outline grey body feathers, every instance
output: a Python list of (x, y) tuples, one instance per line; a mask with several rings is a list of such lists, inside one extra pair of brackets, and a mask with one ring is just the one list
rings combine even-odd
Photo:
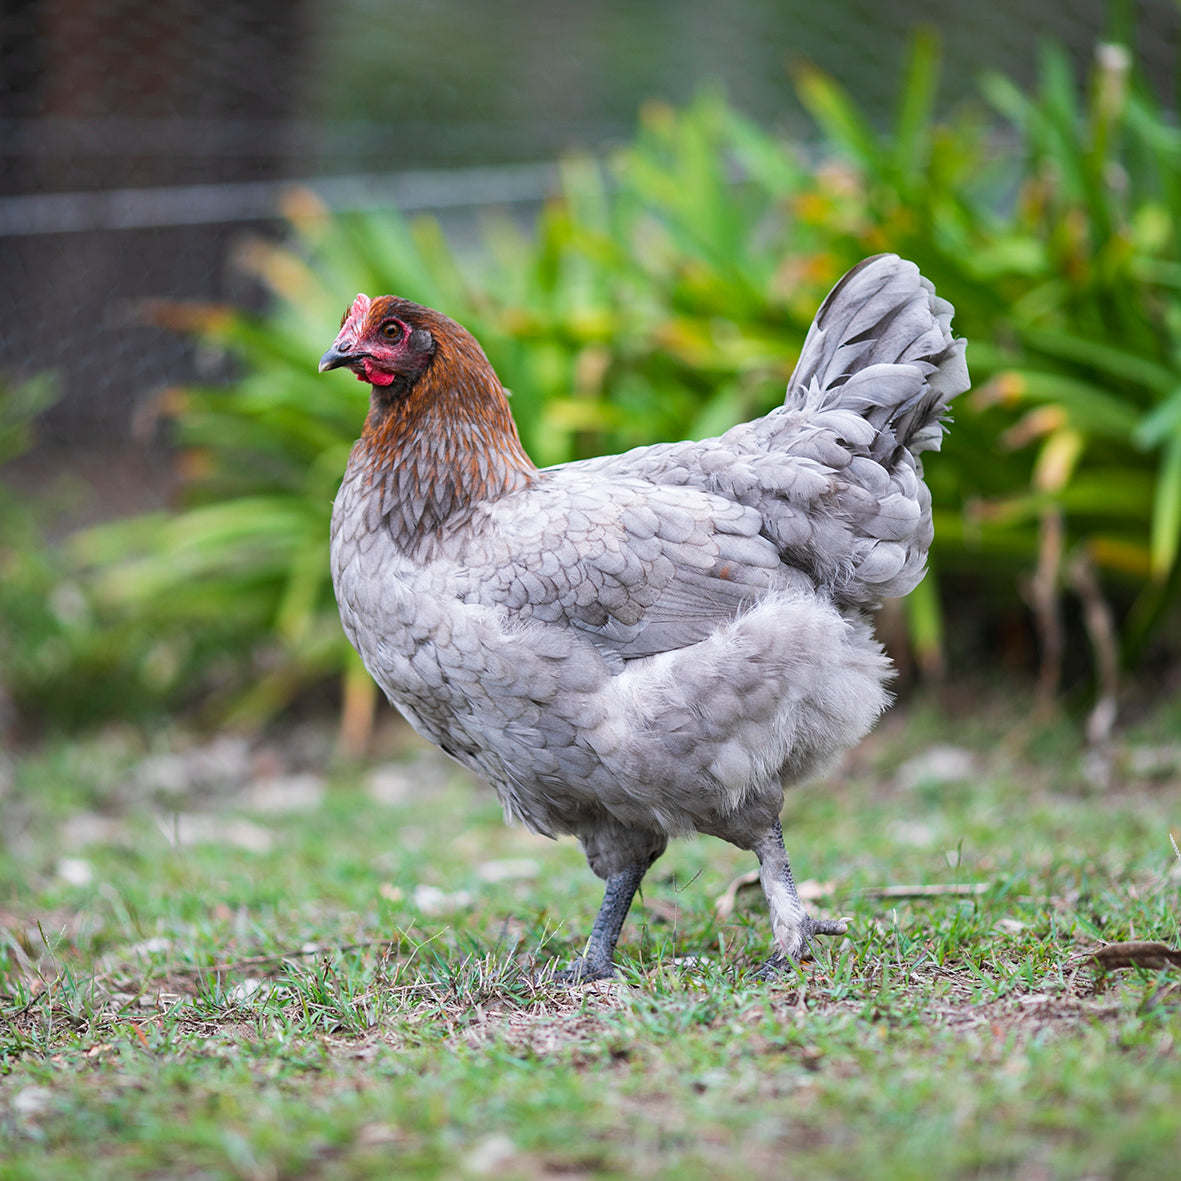
[(425, 550), (407, 552), (383, 529), (361, 467), (352, 464), (335, 502), (331, 567), (345, 630), (379, 685), (421, 733), (494, 785), (509, 816), (542, 833), (578, 835), (593, 869), (604, 878), (660, 853), (668, 837), (699, 830), (748, 848), (781, 811), (783, 784), (806, 776), (865, 734), (887, 702), (888, 663), (873, 637), (866, 613), (884, 597), (905, 594), (921, 579), (932, 533), (930, 503), (918, 455), (939, 445), (946, 402), (968, 385), (962, 343), (949, 335), (950, 310), (910, 263), (880, 255), (846, 275), (819, 311), (780, 409), (710, 440), (656, 446), (544, 470), (531, 485), (479, 504)]

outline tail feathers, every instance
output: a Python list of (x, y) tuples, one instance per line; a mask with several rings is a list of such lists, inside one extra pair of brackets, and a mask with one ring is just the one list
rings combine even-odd
[(865, 260), (847, 273), (831, 291), (817, 313), (788, 386), (787, 406), (815, 411), (850, 410), (865, 418), (878, 432), (870, 454), (882, 460), (903, 446), (913, 454), (940, 447), (948, 402), (970, 386), (964, 354), (966, 341), (951, 338), (950, 323), (954, 308), (939, 296), (913, 263), (885, 253)]

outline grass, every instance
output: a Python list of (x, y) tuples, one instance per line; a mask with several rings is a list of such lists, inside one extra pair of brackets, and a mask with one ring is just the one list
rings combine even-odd
[[(793, 979), (767, 987), (747, 974), (769, 950), (759, 891), (740, 891), (733, 914), (718, 918), (713, 902), (752, 859), (713, 840), (677, 844), (655, 868), (624, 932), (619, 981), (569, 989), (545, 978), (580, 949), (600, 895), (573, 842), (555, 844), (503, 826), (493, 797), (431, 755), (408, 745), (374, 785), (372, 769), (333, 767), (304, 734), (246, 744), (224, 739), (185, 755), (185, 738), (116, 732), (25, 752), (0, 765), (0, 1178), (631, 1177), (1173, 1177), (1181, 1141), (1181, 993), (1177, 969), (1096, 974), (1085, 956), (1100, 940), (1159, 939), (1177, 946), (1181, 865), (1168, 840), (1178, 834), (1181, 710), (1168, 702), (1123, 732), (1101, 759), (1086, 753), (1068, 719), (1033, 720), (1024, 705), (985, 695), (963, 705), (916, 702), (894, 712), (834, 776), (790, 793), (784, 819), (790, 852), (820, 911), (852, 916), (851, 933)], [(882, 896), (883, 885), (982, 888), (913, 898)], [(266, 781), (301, 761), (304, 777)], [(937, 757), (952, 735), (959, 755)]]

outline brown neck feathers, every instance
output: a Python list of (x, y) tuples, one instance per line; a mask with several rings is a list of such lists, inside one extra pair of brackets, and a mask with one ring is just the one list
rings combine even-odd
[(520, 489), (532, 482), (538, 470), (523, 450), (500, 382), (478, 343), (464, 330), (448, 321), (446, 332), (436, 332), (436, 354), (425, 372), (409, 387), (373, 388), (370, 410), (359, 446), (371, 495), (381, 496), (381, 509), (396, 540), (408, 550), (439, 534), (448, 524), (466, 519), (474, 505)]

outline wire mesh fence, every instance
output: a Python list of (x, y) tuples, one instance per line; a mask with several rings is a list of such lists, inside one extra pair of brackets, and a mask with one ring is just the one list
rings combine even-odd
[(552, 185), (551, 159), (570, 146), (599, 148), (627, 137), (639, 104), (655, 96), (683, 102), (702, 84), (719, 81), (740, 109), (802, 135), (805, 125), (792, 99), (788, 64), (806, 57), (835, 75), (868, 107), (889, 108), (903, 45), (917, 24), (935, 24), (945, 45), (944, 103), (972, 93), (972, 77), (983, 68), (999, 68), (1020, 81), (1033, 77), (1039, 40), (1054, 38), (1083, 59), (1116, 21), (1136, 28), (1137, 51), (1162, 88), (1174, 85), (1178, 14), (1171, 0), (1109, 5), (1099, 0), (1038, 0), (988, 5), (952, 0), (935, 10), (909, 0), (818, 5), (794, 0), (737, 0), (724, 11), (701, 0), (579, 3), (568, 0), (395, 0), (5, 0), (0, 24), (0, 381), (55, 370), (62, 394), (41, 435), (57, 444), (94, 451), (129, 439), (139, 405), (161, 388), (200, 376), (200, 358), (189, 344), (142, 320), (140, 301), (159, 297), (259, 304), (263, 294), (232, 266), (235, 245), (245, 233), (281, 233), (276, 209), (291, 182), (310, 183), (330, 206), (474, 210), (484, 205), (536, 201)]

